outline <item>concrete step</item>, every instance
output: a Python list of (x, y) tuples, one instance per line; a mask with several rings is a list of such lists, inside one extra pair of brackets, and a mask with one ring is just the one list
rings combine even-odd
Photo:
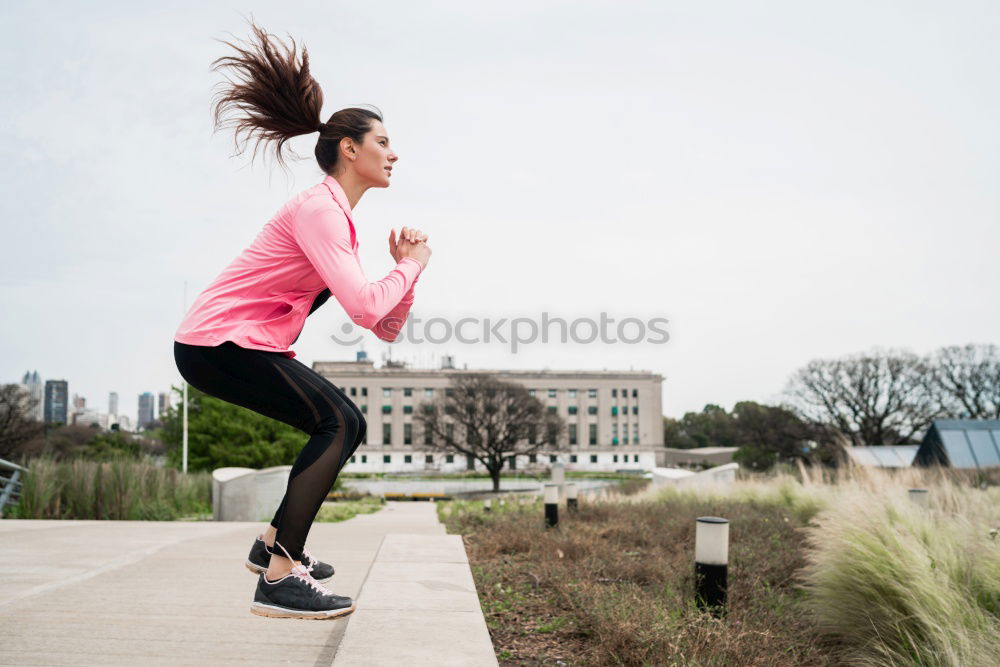
[(494, 667), (498, 665), (479, 600), (461, 536), (391, 533), (385, 536), (362, 586), (357, 609), (351, 616), (333, 662), (334, 667), (378, 666), (404, 664), (413, 667), (431, 666)]

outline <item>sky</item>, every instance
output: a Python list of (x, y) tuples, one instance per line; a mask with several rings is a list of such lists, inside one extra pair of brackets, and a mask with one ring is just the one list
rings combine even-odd
[[(646, 370), (663, 375), (663, 413), (674, 418), (713, 402), (730, 409), (739, 400), (778, 402), (791, 374), (810, 361), (883, 347), (926, 353), (945, 345), (1000, 342), (1000, 260), (1000, 4), (993, 2), (520, 2), (304, 2), (8, 2), (0, 5), (0, 20), (9, 28), (0, 47), (0, 382), (18, 382), (26, 370), (69, 381), (69, 389), (103, 411), (112, 390), (135, 420), (139, 393), (180, 386), (171, 343), (186, 306), (249, 243), (283, 203), (324, 177), (311, 155), (317, 134), (289, 142), (303, 158), (284, 172), (272, 161), (235, 156), (231, 132), (212, 132), (211, 97), (223, 75), (210, 70), (212, 60), (231, 52), (219, 39), (247, 38), (249, 16), (269, 31), (304, 44), (325, 97), (323, 119), (342, 107), (373, 104), (381, 111), (398, 159), (389, 188), (368, 190), (354, 211), (362, 263), (369, 280), (381, 279), (394, 267), (386, 245), (390, 228), (415, 227), (426, 233), (434, 254), (416, 288), (415, 318), (565, 318), (666, 319), (667, 342), (528, 343), (384, 343), (365, 331), (362, 346), (379, 366), (386, 355), (432, 369), (449, 353), (460, 368)], [(357, 348), (330, 340), (349, 319), (333, 299), (310, 317), (294, 349), (302, 362), (353, 359)]]

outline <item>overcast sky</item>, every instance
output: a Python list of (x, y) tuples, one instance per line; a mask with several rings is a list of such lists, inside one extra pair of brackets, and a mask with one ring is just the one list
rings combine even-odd
[[(1000, 260), (1000, 3), (978, 2), (479, 2), (13, 2), (3, 2), (0, 216), (0, 381), (19, 381), (27, 369), (60, 380), (103, 411), (113, 390), (134, 420), (139, 391), (164, 391), (181, 382), (172, 357), (172, 336), (192, 299), (245, 247), (285, 201), (323, 177), (311, 155), (317, 134), (291, 142), (305, 158), (286, 173), (269, 163), (233, 157), (232, 135), (211, 132), (212, 60), (230, 51), (214, 38), (247, 37), (249, 15), (270, 32), (304, 41), (325, 96), (324, 119), (342, 107), (374, 103), (382, 112), (399, 159), (389, 188), (368, 190), (355, 211), (363, 266), (371, 281), (389, 272), (388, 230), (412, 225), (428, 233), (434, 254), (416, 289), (416, 317), (486, 317), (667, 318), (667, 344), (525, 344), (386, 344), (365, 331), (365, 348), (379, 365), (384, 354), (437, 368), (444, 353), (470, 368), (647, 369), (664, 375), (664, 413), (674, 417), (712, 402), (730, 409), (737, 400), (777, 401), (790, 375), (807, 361), (887, 346), (924, 353), (942, 345), (1000, 341)], [(329, 340), (348, 319), (333, 299), (309, 318), (295, 349), (301, 362), (353, 358), (356, 349)]]

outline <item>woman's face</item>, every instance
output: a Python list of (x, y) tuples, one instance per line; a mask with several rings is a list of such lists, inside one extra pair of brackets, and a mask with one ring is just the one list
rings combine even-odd
[(365, 134), (361, 145), (354, 144), (355, 156), (353, 163), (354, 170), (365, 182), (370, 183), (371, 187), (389, 187), (391, 167), (399, 159), (390, 146), (388, 134), (381, 122), (373, 120), (369, 131)]

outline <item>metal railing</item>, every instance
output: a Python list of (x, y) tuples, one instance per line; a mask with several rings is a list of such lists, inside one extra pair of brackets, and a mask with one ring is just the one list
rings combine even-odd
[(28, 472), (28, 469), (8, 461), (0, 459), (0, 518), (3, 517), (6, 506), (19, 500), (23, 474)]

